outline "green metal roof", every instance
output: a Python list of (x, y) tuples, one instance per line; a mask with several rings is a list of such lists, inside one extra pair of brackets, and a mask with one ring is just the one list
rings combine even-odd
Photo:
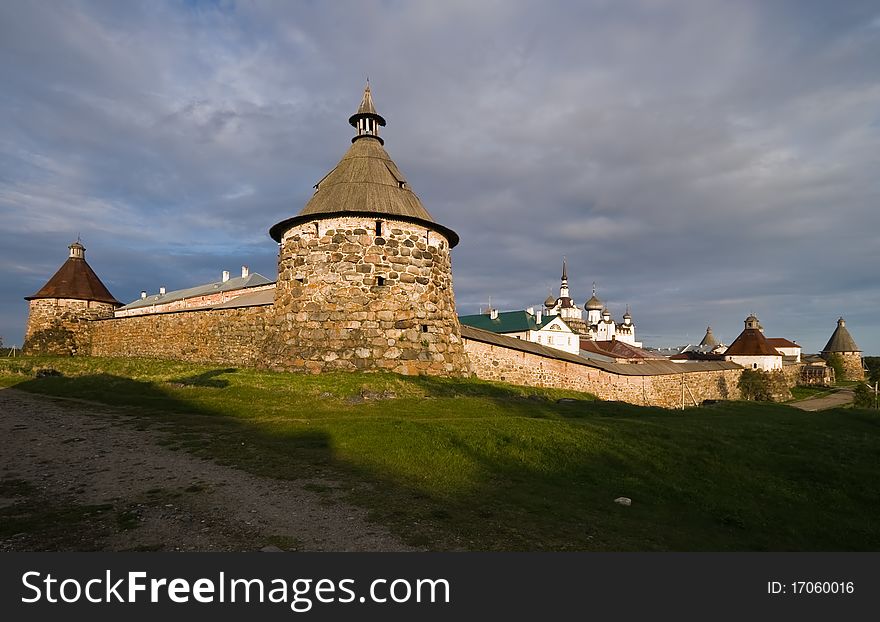
[(461, 324), (500, 334), (519, 332), (523, 332), (531, 330), (537, 331), (559, 317), (555, 315), (543, 315), (540, 323), (536, 322), (535, 316), (530, 314), (526, 311), (499, 312), (496, 319), (492, 319), (489, 314), (458, 316)]

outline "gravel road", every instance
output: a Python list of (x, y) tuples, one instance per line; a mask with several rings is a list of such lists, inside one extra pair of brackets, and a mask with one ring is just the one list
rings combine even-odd
[(159, 445), (170, 433), (146, 429), (122, 409), (44, 397), (10, 389), (0, 389), (0, 484), (0, 509), (8, 522), (35, 526), (0, 538), (0, 551), (33, 550), (166, 550), (239, 551), (277, 547), (287, 550), (375, 551), (411, 550), (384, 527), (367, 521), (366, 511), (343, 501), (339, 482), (312, 479), (287, 481), (257, 476)]

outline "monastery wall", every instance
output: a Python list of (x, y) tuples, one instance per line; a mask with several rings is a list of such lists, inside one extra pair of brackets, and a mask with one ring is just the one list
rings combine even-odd
[(271, 306), (257, 306), (234, 309), (201, 310), (145, 315), (108, 319), (92, 322), (88, 332), (91, 356), (138, 357), (217, 363), (255, 367), (261, 366), (267, 334), (267, 321), (271, 316)]
[(462, 375), (469, 369), (463, 350), (452, 288), (449, 243), (444, 236), (425, 227), (380, 216), (374, 218), (349, 216), (321, 219), (292, 227), (282, 235), (275, 300), (277, 338), (267, 343), (267, 364), (275, 369), (303, 368), (315, 373), (323, 371), (385, 370), (403, 374)]
[(29, 313), (23, 350), (26, 354), (34, 353), (65, 356), (88, 353), (88, 328), (89, 320), (112, 317), (115, 306), (109, 303), (71, 299), (41, 298), (29, 301)]
[(465, 338), (464, 345), (474, 374), (483, 380), (501, 381), (527, 386), (560, 388), (592, 393), (601, 399), (620, 401), (638, 405), (650, 405), (674, 408), (681, 406), (683, 390), (685, 406), (692, 406), (706, 400), (736, 399), (740, 396), (737, 385), (742, 369), (695, 371), (679, 374), (632, 376), (614, 374), (589, 366), (495, 345)]

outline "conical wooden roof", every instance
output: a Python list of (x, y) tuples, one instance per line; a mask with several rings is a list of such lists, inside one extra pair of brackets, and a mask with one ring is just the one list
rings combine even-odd
[[(285, 231), (296, 224), (325, 217), (349, 215), (383, 216), (420, 224), (443, 234), (449, 241), (451, 247), (457, 245), (459, 238), (454, 231), (436, 223), (425, 208), (383, 146), (382, 142), (377, 136), (359, 135), (339, 162), (325, 177), (315, 185), (315, 192), (299, 215), (276, 224), (270, 230), (270, 236), (279, 242)], [(358, 111), (354, 118), (361, 114), (376, 115), (368, 89)], [(366, 108), (371, 112), (361, 113), (361, 108)]]
[(80, 243), (76, 242), (70, 246), (72, 251), (79, 250), (81, 256), (73, 256), (74, 252), (40, 290), (31, 296), (24, 298), (28, 300), (54, 298), (83, 300), (110, 303), (119, 306), (123, 304), (114, 298), (84, 258), (84, 249)]
[(839, 317), (837, 327), (821, 353), (850, 352), (861, 352), (845, 325), (845, 319)]
[(715, 346), (719, 345), (717, 340), (714, 335), (712, 331), (711, 326), (708, 326), (706, 332), (706, 333), (699, 345), (702, 346)]

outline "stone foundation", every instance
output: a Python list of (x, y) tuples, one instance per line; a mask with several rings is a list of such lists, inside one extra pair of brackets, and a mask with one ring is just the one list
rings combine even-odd
[(315, 373), (323, 371), (383, 370), (404, 374), (461, 375), (468, 373), (467, 359), (463, 351), (452, 286), (448, 239), (435, 231), (406, 222), (351, 216), (320, 220), (295, 226), (283, 234), (279, 256), (279, 271), (275, 297), (275, 320), (272, 337), (267, 342), (267, 364), (274, 369), (303, 369)]

